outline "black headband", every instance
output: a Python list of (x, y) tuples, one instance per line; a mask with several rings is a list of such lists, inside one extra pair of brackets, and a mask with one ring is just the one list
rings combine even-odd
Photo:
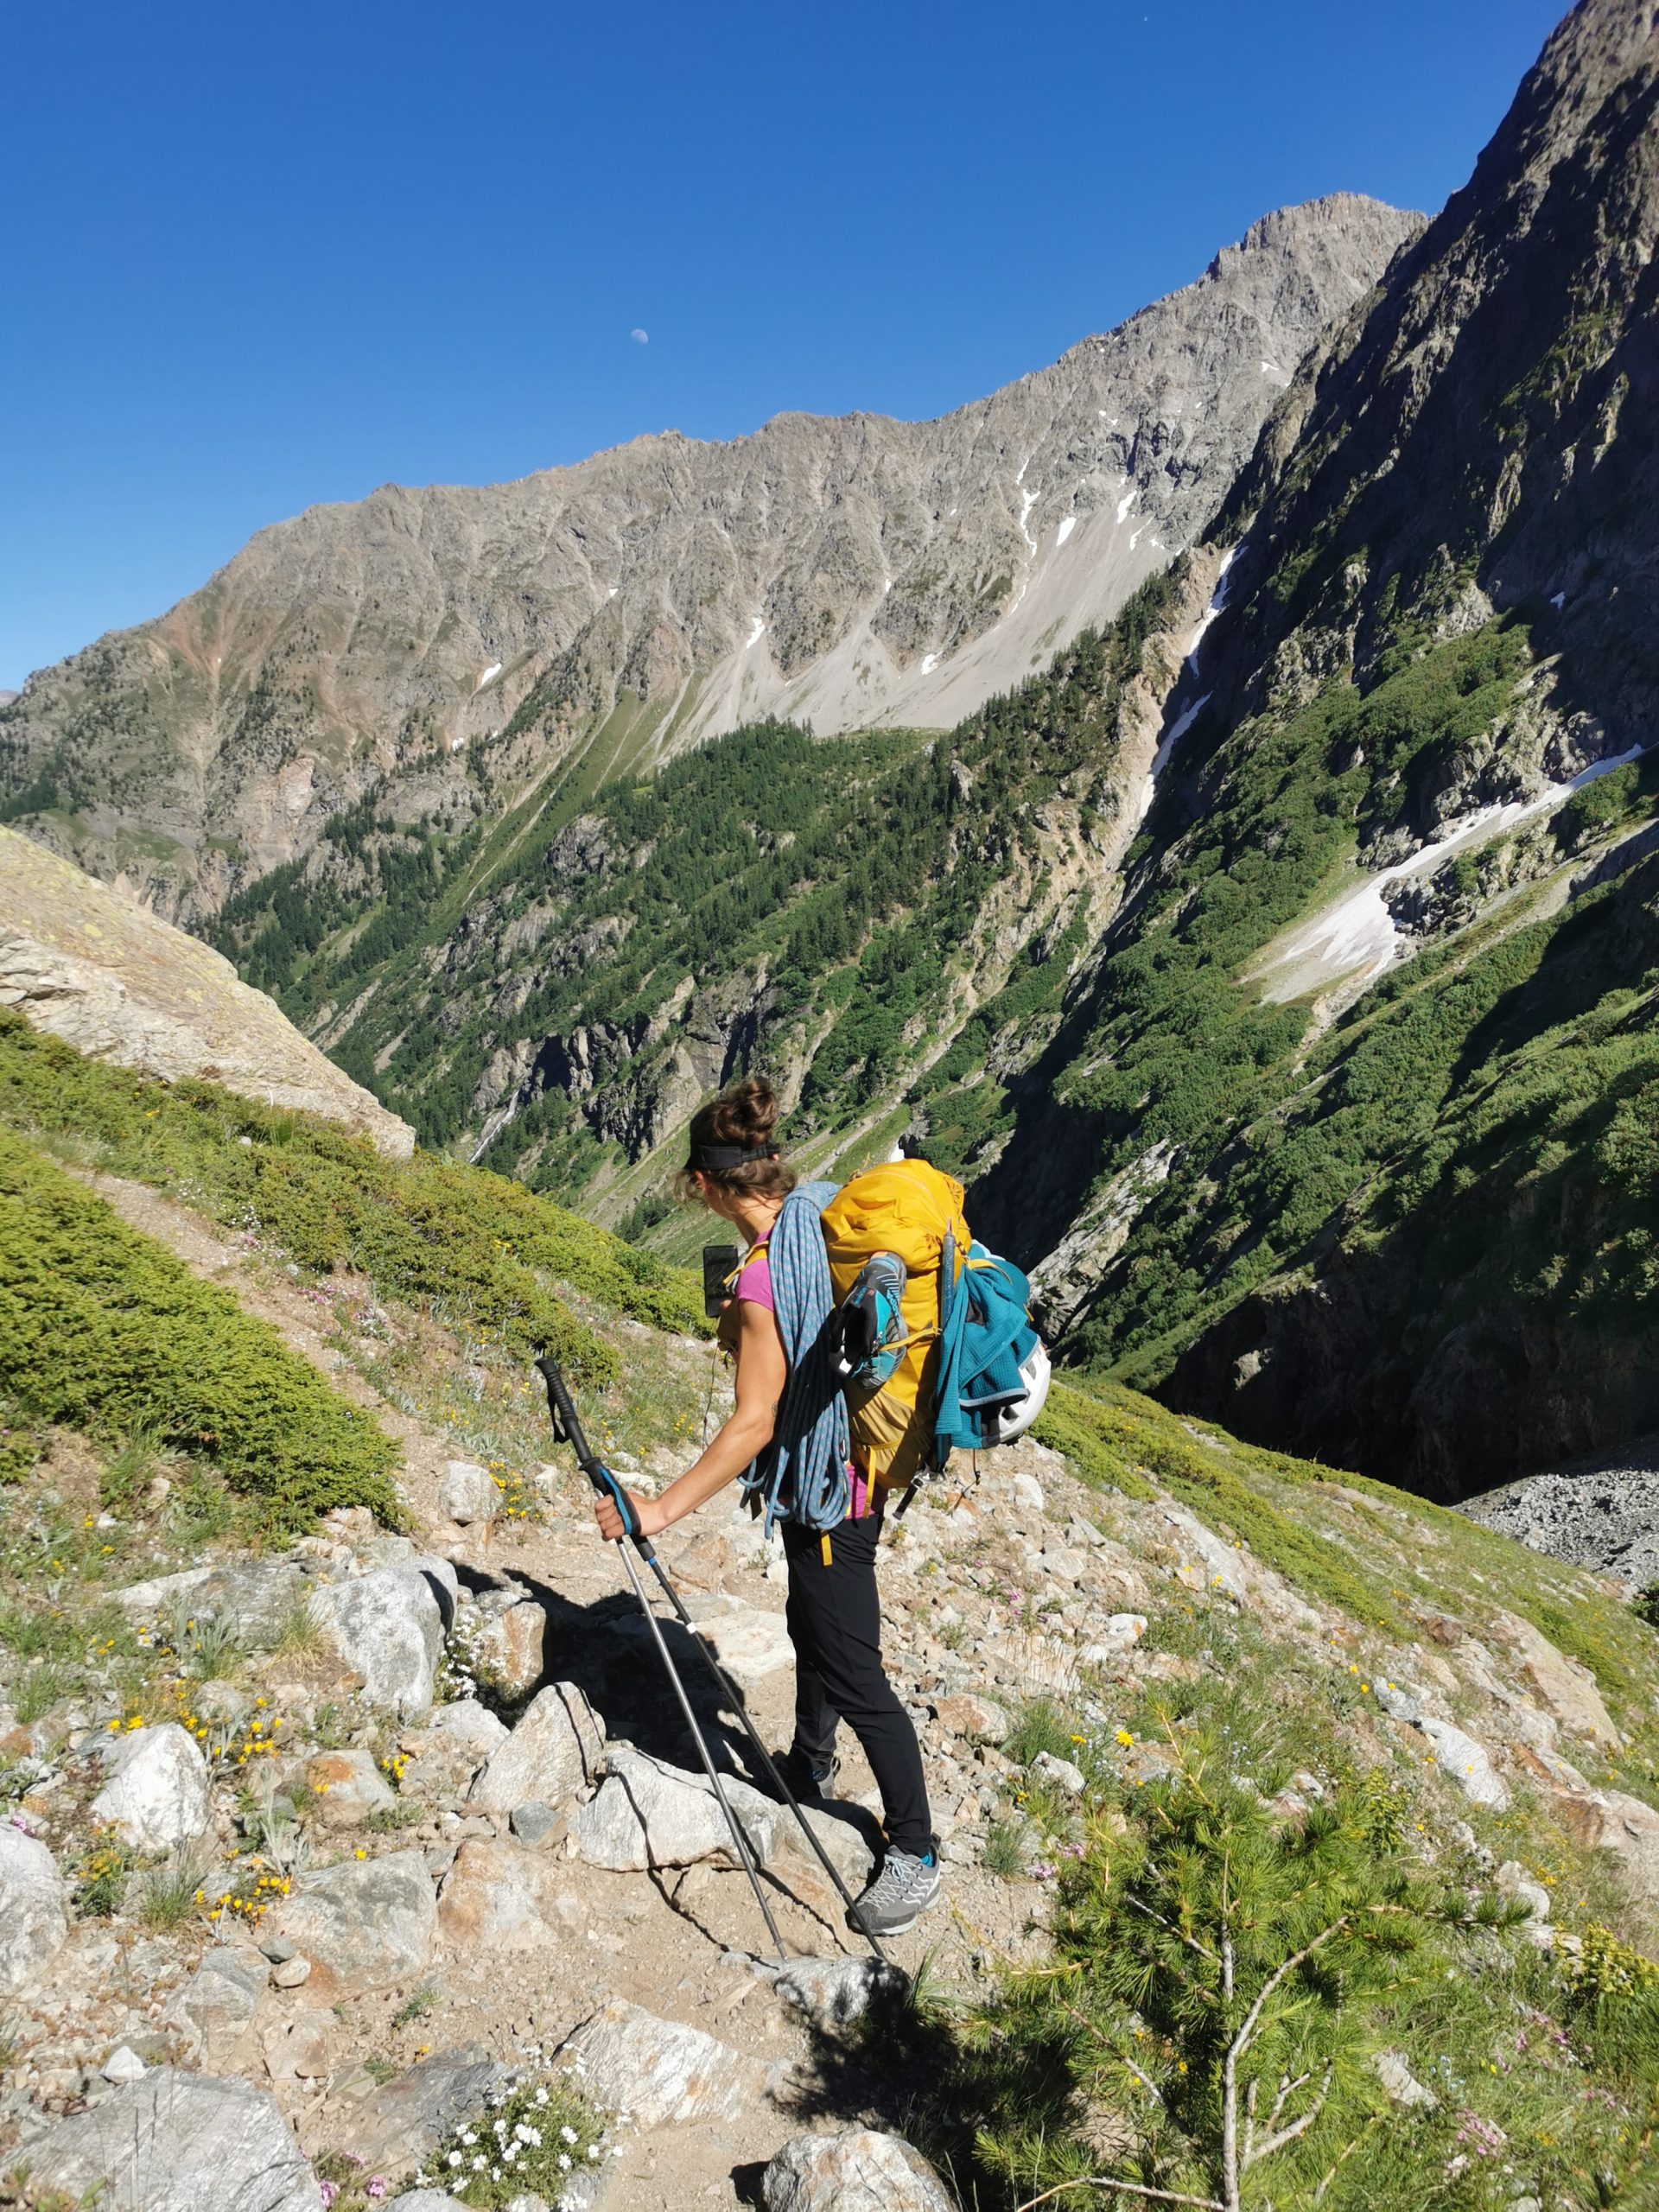
[(692, 1143), (686, 1171), (722, 1172), (749, 1163), (771, 1159), (776, 1156), (776, 1147), (771, 1145), (752, 1147), (732, 1145)]

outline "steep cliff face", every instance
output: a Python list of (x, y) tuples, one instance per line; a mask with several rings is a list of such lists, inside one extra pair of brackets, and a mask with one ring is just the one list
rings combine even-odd
[(399, 822), (462, 824), (583, 751), (588, 784), (667, 759), (698, 740), (766, 716), (809, 720), (819, 733), (883, 724), (945, 728), (1032, 672), (1203, 531), (1306, 349), (1373, 283), (1421, 219), (1348, 194), (1268, 215), (1191, 285), (1001, 392), (929, 423), (786, 415), (728, 445), (664, 434), (515, 484), (479, 489), (385, 487), (359, 505), (318, 508), (261, 533), (217, 577), (159, 620), (106, 639), (31, 681), (0, 718), (0, 785), (29, 831), (187, 918), (212, 914), (231, 890), (310, 849), (328, 817), (369, 793)]
[(1659, 1082), (1654, 734), (1659, 700), (1658, 448), (1659, 39), (1653, 7), (1586, 0), (1555, 33), (1467, 187), (1395, 264), (1380, 295), (1305, 366), (1217, 526), (1233, 558), (1225, 603), (1170, 715), (1182, 728), (1116, 923), (1052, 1044), (1018, 1084), (1015, 1135), (976, 1193), (984, 1221), (1031, 1258), (1073, 1347), (1262, 1436), (1368, 1468), (1386, 1462), (1444, 1493), (1651, 1428), (1651, 1160)]

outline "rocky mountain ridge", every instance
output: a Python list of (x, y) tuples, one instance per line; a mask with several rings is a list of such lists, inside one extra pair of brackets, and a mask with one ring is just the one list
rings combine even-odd
[(0, 765), (11, 817), (78, 861), (185, 918), (210, 915), (231, 889), (310, 849), (327, 818), (370, 792), (398, 822), (467, 821), (497, 792), (515, 792), (580, 756), (589, 787), (758, 717), (803, 718), (820, 732), (880, 724), (947, 725), (1023, 677), (1202, 531), (1306, 348), (1370, 289), (1421, 219), (1341, 194), (1263, 218), (1195, 283), (990, 397), (928, 423), (787, 415), (726, 446), (664, 434), (515, 484), (480, 489), (385, 487), (358, 505), (319, 508), (260, 533), (226, 569), (165, 616), (37, 674), (0, 716)]
[(1651, 7), (1586, 0), (1556, 31), (1466, 186), (1395, 264), (1376, 301), (1305, 365), (1217, 526), (1233, 558), (1226, 605), (1170, 713), (1185, 728), (1100, 959), (1076, 984), (1065, 1022), (1019, 1080), (1013, 1139), (976, 1194), (992, 1230), (1022, 1243), (1075, 1347), (1251, 1433), (1351, 1464), (1408, 1466), (1446, 1495), (1609, 1447), (1655, 1425), (1639, 1343), (1644, 1171), (1610, 1129), (1649, 1126), (1653, 1065), (1643, 1036), (1656, 982), (1653, 730), (1659, 608), (1654, 532), (1656, 372), (1659, 41)]

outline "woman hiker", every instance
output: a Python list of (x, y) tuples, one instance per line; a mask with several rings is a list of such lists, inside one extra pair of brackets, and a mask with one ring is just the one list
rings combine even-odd
[[(798, 1798), (822, 1802), (834, 1788), (837, 1722), (844, 1719), (860, 1742), (880, 1791), (887, 1841), (885, 1860), (853, 1910), (861, 1927), (877, 1936), (900, 1934), (939, 1898), (942, 1882), (916, 1731), (883, 1670), (875, 1563), (882, 1505), (849, 1456), (845, 1410), (822, 1337), (832, 1300), (819, 1213), (834, 1192), (830, 1185), (798, 1185), (772, 1140), (779, 1104), (769, 1085), (752, 1077), (705, 1104), (692, 1119), (682, 1189), (741, 1230), (748, 1243), (719, 1332), (734, 1360), (734, 1410), (695, 1463), (658, 1497), (632, 1500), (644, 1533), (654, 1536), (676, 1524), (740, 1477), (756, 1511), (763, 1505), (780, 1526), (788, 1570), (787, 1627), (796, 1656), (795, 1738), (779, 1768)], [(619, 1510), (607, 1499), (594, 1508), (601, 1535), (616, 1541), (625, 1534)]]

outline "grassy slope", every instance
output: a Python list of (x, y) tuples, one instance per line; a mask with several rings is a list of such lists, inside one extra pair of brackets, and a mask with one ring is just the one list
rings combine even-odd
[[(377, 1430), (221, 1292), (195, 1284), (178, 1264), (41, 1155), (47, 1147), (72, 1166), (99, 1166), (168, 1192), (260, 1247), (328, 1298), (371, 1289), (423, 1325), (389, 1334), (376, 1380), (446, 1424), (467, 1449), (500, 1440), (504, 1423), (525, 1446), (534, 1428), (522, 1372), (533, 1351), (552, 1350), (588, 1392), (601, 1391), (620, 1374), (619, 1330), (670, 1341), (705, 1329), (693, 1280), (501, 1179), (424, 1155), (393, 1164), (335, 1126), (264, 1107), (206, 1084), (164, 1084), (89, 1060), (0, 1011), (0, 1135), (7, 1147), (0, 1231), (8, 1238), (5, 1344), (0, 1389), (26, 1416), (193, 1449), (263, 1497), (272, 1521), (294, 1526), (336, 1503), (365, 1502), (392, 1518), (394, 1497), (384, 1476), (395, 1455)], [(463, 1408), (451, 1382), (422, 1376), (425, 1350), (441, 1335), (514, 1382), (487, 1413), (482, 1384)]]

